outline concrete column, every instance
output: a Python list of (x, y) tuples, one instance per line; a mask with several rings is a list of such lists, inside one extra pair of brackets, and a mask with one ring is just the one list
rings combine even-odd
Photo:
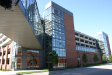
[(45, 39), (46, 41), (45, 35), (44, 33), (44, 37), (43, 41), (44, 39), (43, 46), (43, 50), (40, 50), (39, 53), (39, 68), (46, 68), (46, 43)]
[(79, 37), (79, 41), (80, 43), (80, 39)]
[(7, 65), (7, 61), (8, 55), (8, 50), (6, 46), (5, 49), (6, 52), (5, 57), (5, 65)]
[(22, 69), (27, 69), (27, 49), (26, 48), (22, 48)]
[(88, 43), (89, 45), (89, 40)]
[(82, 37), (85, 39), (85, 36)]
[(0, 46), (1, 48), (2, 50), (2, 46)]
[(17, 58), (15, 58), (15, 69), (17, 69)]
[(40, 50), (39, 53), (39, 68), (44, 68), (45, 66), (45, 58), (44, 54), (45, 54), (44, 50)]
[(79, 45), (80, 46), (81, 46), (80, 42)]
[[(85, 47), (86, 47), (85, 43), (84, 46)], [(86, 49), (85, 51), (87, 51)]]

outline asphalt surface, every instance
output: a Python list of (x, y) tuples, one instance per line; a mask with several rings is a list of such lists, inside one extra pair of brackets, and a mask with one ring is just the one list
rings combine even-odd
[[(112, 63), (111, 65), (107, 65), (95, 66), (83, 68), (69, 69), (64, 70), (52, 71), (39, 73), (27, 74), (22, 74), (25, 75), (112, 75)], [(15, 75), (13, 71), (13, 74), (11, 74), (12, 70), (9, 74), (9, 72), (1, 72), (0, 70), (0, 75)], [(16, 72), (15, 71), (15, 73), (16, 73)]]

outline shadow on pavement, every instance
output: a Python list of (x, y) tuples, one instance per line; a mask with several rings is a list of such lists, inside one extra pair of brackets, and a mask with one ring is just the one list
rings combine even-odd
[[(103, 67), (101, 66), (93, 67), (79, 68), (71, 69), (61, 70), (53, 71), (49, 71), (49, 75), (112, 75), (112, 64), (111, 66), (110, 65)], [(108, 67), (109, 66), (111, 67)]]

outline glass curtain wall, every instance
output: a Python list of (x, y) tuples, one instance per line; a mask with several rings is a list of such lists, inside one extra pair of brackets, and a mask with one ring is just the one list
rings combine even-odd
[[(22, 69), (22, 54), (23, 56), (22, 51), (23, 50), (21, 46), (15, 42), (13, 42), (13, 47), (12, 58), (12, 62), (11, 69)], [(27, 64), (26, 62), (27, 66), (27, 69), (34, 69), (39, 68), (39, 51), (37, 50), (27, 50), (27, 54), (26, 52), (27, 56)], [(32, 57), (32, 55), (33, 55), (33, 56)]]
[(97, 49), (88, 47), (77, 45), (76, 46), (76, 50), (79, 50), (91, 52), (96, 52), (96, 50)]
[(35, 0), (21, 0), (21, 1), (23, 5), (27, 16), (28, 16), (29, 20), (31, 23), (33, 27), (33, 31), (38, 38), (39, 38), (41, 45), (43, 44), (43, 25), (42, 25), (40, 17), (38, 8), (37, 3), (37, 1)]
[(101, 54), (104, 54), (105, 53), (105, 49), (104, 42), (100, 40), (98, 40), (96, 41), (97, 45), (97, 48)]
[(66, 62), (66, 55), (65, 40), (65, 30), (64, 21), (64, 17), (63, 12), (53, 7), (49, 7), (45, 12), (44, 16), (45, 22), (45, 30), (46, 44), (46, 51), (47, 57), (46, 55), (47, 60), (46, 58), (46, 63), (50, 63), (50, 59), (49, 52), (52, 52), (50, 51), (55, 50), (59, 57), (58, 67), (65, 67), (66, 65), (65, 60)]
[(20, 45), (13, 41), (13, 46), (12, 59), (12, 63), (11, 68), (14, 69), (22, 69), (22, 65), (21, 67), (22, 63), (22, 47)]
[(108, 35), (102, 32), (102, 34), (99, 34), (97, 37), (98, 39), (103, 41), (104, 43), (106, 55), (109, 56), (108, 48), (106, 36)]
[(106, 35), (103, 35), (105, 48), (106, 54), (108, 56), (109, 56), (109, 52), (107, 42)]

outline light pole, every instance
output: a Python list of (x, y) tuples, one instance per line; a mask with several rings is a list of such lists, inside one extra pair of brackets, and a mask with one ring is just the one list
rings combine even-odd
[(78, 66), (81, 66), (79, 65), (80, 61), (80, 53), (79, 51), (78, 60)]
[(79, 64), (80, 58), (78, 58), (78, 66), (79, 68)]

